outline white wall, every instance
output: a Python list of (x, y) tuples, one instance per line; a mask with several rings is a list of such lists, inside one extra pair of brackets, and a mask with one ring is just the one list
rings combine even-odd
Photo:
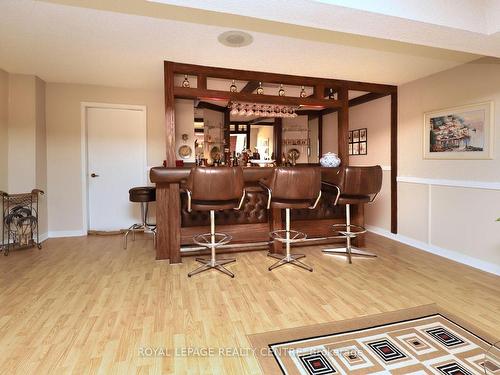
[[(419, 242), (432, 250), (449, 256), (460, 261), (482, 267), (491, 271), (500, 273), (500, 223), (494, 220), (500, 216), (500, 163), (498, 159), (500, 142), (500, 60), (486, 58), (403, 85), (399, 89), (399, 110), (398, 159), (399, 163), (398, 202), (399, 233), (403, 236)], [(495, 135), (494, 158), (490, 160), (423, 160), (423, 117), (425, 112), (444, 108), (476, 103), (490, 100), (494, 102), (497, 113), (495, 117)], [(496, 183), (496, 188), (488, 189), (460, 187), (471, 183), (486, 186)], [(458, 186), (440, 186), (444, 183)]]

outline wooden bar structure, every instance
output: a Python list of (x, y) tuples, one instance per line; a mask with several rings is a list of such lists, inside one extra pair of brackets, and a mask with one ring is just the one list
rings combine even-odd
[[(397, 191), (396, 187), (397, 165), (397, 87), (391, 85), (333, 79), (241, 70), (164, 61), (166, 168), (175, 168), (176, 159), (175, 152), (175, 99), (179, 98), (200, 100), (207, 109), (211, 104), (203, 101), (219, 100), (271, 104), (271, 105), (286, 105), (311, 107), (318, 110), (297, 110), (298, 114), (306, 114), (312, 117), (319, 116), (319, 130), (323, 128), (322, 115), (338, 112), (338, 154), (344, 166), (349, 164), (348, 145), (349, 119), (349, 108), (373, 100), (389, 95), (391, 99), (391, 231), (397, 234)], [(181, 223), (180, 214), (181, 204), (180, 200), (179, 179), (167, 180), (157, 183), (157, 222), (158, 230), (156, 259), (169, 259), (171, 263), (181, 263)], [(254, 93), (260, 82), (267, 83), (313, 87), (313, 95), (306, 97), (262, 95)], [(238, 92), (215, 90), (207, 88), (207, 78), (247, 81), (246, 85)], [(175, 86), (174, 75), (183, 75), (196, 76), (196, 88)], [(281, 228), (281, 214), (273, 211), (269, 213), (269, 231)], [(349, 100), (349, 90), (367, 92), (367, 94)], [(224, 127), (229, 125), (229, 112), (220, 106), (218, 110), (224, 112)], [(280, 138), (281, 119), (275, 122), (275, 139)], [(337, 99), (330, 98), (330, 93), (336, 93)], [(356, 214), (358, 221), (362, 211), (358, 210)], [(320, 152), (322, 134), (321, 130), (320, 137)], [(281, 155), (276, 155), (276, 159), (280, 159)], [(274, 251), (280, 251), (276, 245)]]

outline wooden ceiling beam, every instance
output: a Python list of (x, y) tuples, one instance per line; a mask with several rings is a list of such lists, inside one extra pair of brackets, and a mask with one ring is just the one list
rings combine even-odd
[(366, 103), (370, 101), (378, 99), (388, 95), (389, 94), (373, 93), (368, 93), (349, 100), (349, 107), (351, 107), (365, 103)]
[(261, 95), (240, 92), (232, 93), (228, 91), (213, 90), (193, 88), (178, 87), (174, 87), (174, 95), (176, 98), (193, 99), (198, 99), (202, 100), (213, 99), (244, 102), (255, 103), (260, 103), (274, 105), (293, 105), (298, 106), (302, 105), (309, 106), (313, 106), (328, 108), (336, 108), (340, 106), (339, 101), (335, 100), (312, 98), (305, 98), (281, 96)]
[[(370, 93), (369, 93), (349, 100), (349, 108), (352, 107), (372, 101), (386, 96), (390, 94)], [(326, 115), (328, 114), (337, 112), (338, 108), (327, 108), (321, 111), (321, 115)]]
[(225, 112), (227, 108), (228, 107), (223, 106), (219, 106), (215, 104), (207, 102), (201, 101), (200, 101), (197, 106), (197, 108), (202, 109), (207, 109), (219, 112)]
[(208, 77), (252, 81), (301, 86), (313, 86), (322, 85), (329, 88), (344, 88), (351, 90), (381, 93), (391, 93), (396, 92), (397, 86), (364, 82), (301, 76), (242, 70), (225, 68), (213, 67), (199, 65), (178, 63), (165, 61), (165, 64), (172, 64), (173, 73), (180, 74), (204, 75)]
[(248, 81), (246, 85), (239, 91), (242, 93), (253, 93), (259, 86), (259, 81)]

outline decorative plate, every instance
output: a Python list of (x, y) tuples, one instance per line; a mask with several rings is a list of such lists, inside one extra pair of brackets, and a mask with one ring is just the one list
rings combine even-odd
[(178, 152), (181, 158), (186, 159), (192, 156), (192, 151), (191, 147), (187, 145), (182, 145), (184, 146), (179, 147)]
[(288, 157), (291, 159), (295, 159), (295, 160), (299, 159), (300, 155), (300, 151), (298, 149), (294, 148), (293, 148), (288, 151)]
[(210, 152), (210, 157), (215, 160), (216, 159), (217, 159), (220, 154), (220, 150), (219, 147), (216, 146), (212, 147), (212, 148)]

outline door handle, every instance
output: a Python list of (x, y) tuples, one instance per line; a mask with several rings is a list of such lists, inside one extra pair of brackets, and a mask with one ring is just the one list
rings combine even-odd
[(94, 173), (91, 173), (90, 177), (91, 176), (93, 178), (99, 177), (100, 176)]

